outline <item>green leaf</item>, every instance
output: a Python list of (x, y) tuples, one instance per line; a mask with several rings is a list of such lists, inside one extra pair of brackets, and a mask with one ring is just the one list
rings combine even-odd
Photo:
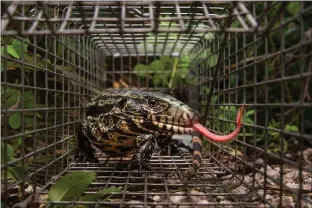
[(12, 45), (14, 49), (19, 55), (20, 56), (24, 55), (23, 54), (27, 52), (27, 48), (28, 44), (26, 43), (29, 43), (29, 39), (25, 39), (24, 42), (20, 40), (16, 39), (15, 38), (12, 42)]
[(207, 100), (201, 100), (200, 104), (204, 106), (207, 105)]
[(299, 132), (299, 128), (298, 127), (294, 125), (290, 125), (286, 124), (285, 129), (286, 131)]
[(253, 142), (258, 143), (264, 141), (264, 137), (258, 137), (255, 139), (250, 140), (249, 144), (250, 143), (255, 143)]
[[(14, 57), (14, 58), (19, 59), (20, 57), (18, 53), (17, 53), (12, 45), (7, 45), (6, 49), (8, 54)], [(6, 53), (5, 52), (5, 50), (3, 46), (2, 45), (1, 50), (2, 54)]]
[[(200, 90), (203, 94), (207, 94), (210, 90), (210, 88), (206, 86), (200, 86)], [(212, 98), (217, 98), (215, 96)]]
[(26, 129), (28, 127), (33, 127), (34, 125), (34, 118), (30, 116), (25, 116), (24, 119), (26, 125)]
[(17, 129), (21, 127), (21, 114), (18, 112), (16, 112), (12, 114), (9, 118), (9, 124), (12, 129)]
[(206, 40), (213, 40), (214, 38), (214, 34), (209, 32), (205, 34), (204, 37)]
[(162, 61), (158, 60), (153, 61), (149, 66), (149, 69), (153, 71), (163, 71), (165, 69), (165, 65)]
[(254, 121), (248, 117), (244, 117), (243, 120), (244, 123), (249, 124), (254, 124)]
[(166, 63), (170, 63), (170, 65), (173, 61), (173, 59), (168, 56), (160, 56), (160, 58), (159, 58), (161, 62)]
[(160, 84), (162, 86), (168, 85), (168, 79), (170, 75), (167, 73), (161, 74), (163, 73), (156, 73), (153, 77), (153, 83), (155, 86), (159, 86), (160, 88)]
[(190, 60), (189, 56), (182, 56), (180, 59), (178, 65), (180, 69), (180, 67), (183, 68), (187, 68), (188, 69), (190, 64)]
[(249, 110), (244, 114), (247, 116), (254, 115), (255, 111), (256, 110)]
[(7, 171), (11, 173), (15, 179), (17, 181), (24, 180), (26, 177), (28, 172), (27, 168), (20, 166), (15, 166), (13, 167), (8, 167)]
[(178, 66), (178, 68), (182, 70), (186, 70), (188, 73), (189, 64), (187, 63), (179, 63)]
[(24, 94), (24, 108), (28, 109), (32, 109), (34, 106), (34, 100), (33, 96), (32, 91), (28, 90), (30, 91), (25, 91)]
[(280, 133), (278, 132), (272, 131), (268, 131), (269, 135), (273, 137), (273, 139), (278, 139), (280, 137)]
[(19, 54), (17, 53), (12, 45), (8, 45), (7, 48), (8, 54), (9, 54), (15, 58), (18, 59), (20, 58)]
[(136, 72), (140, 72), (140, 73), (144, 72), (145, 73), (148, 69), (148, 67), (146, 65), (142, 64), (137, 64), (134, 68)]
[(117, 192), (118, 194), (121, 190), (120, 188), (116, 188), (112, 187), (110, 188), (105, 188), (101, 190), (94, 194), (87, 194), (80, 199), (79, 201), (96, 201), (100, 199), (106, 195), (112, 194), (112, 192)]
[(218, 55), (216, 54), (214, 54), (210, 56), (206, 63), (207, 63), (207, 64), (210, 68), (214, 67), (217, 63), (218, 59)]
[(186, 68), (182, 68), (178, 70), (177, 71), (175, 74), (175, 78), (179, 80), (182, 78), (184, 78), (188, 77), (188, 69)]
[(287, 6), (287, 10), (290, 14), (294, 15), (298, 13), (300, 10), (300, 2), (289, 2)]
[(22, 137), (18, 137), (18, 139), (17, 137), (13, 143), (12, 141), (12, 147), (14, 151), (15, 151), (20, 148), (20, 147), (22, 144)]
[(36, 113), (36, 116), (41, 119), (42, 119), (42, 116), (38, 113)]
[[(5, 157), (5, 155), (7, 160), (5, 161), (7, 162), (11, 161), (15, 159), (14, 156), (14, 151), (11, 145), (7, 143), (3, 142), (1, 142), (1, 163), (4, 164)], [(5, 152), (5, 145), (6, 147), (6, 155), (4, 154)]]
[(9, 108), (17, 103), (18, 99), (20, 95), (20, 91), (11, 89), (12, 88), (7, 88), (7, 107)]
[(4, 180), (5, 178), (5, 173), (7, 173), (7, 177), (6, 175), (7, 178), (5, 179), (10, 180), (10, 179), (16, 181), (15, 176), (13, 175), (11, 171), (5, 171), (3, 170), (1, 174), (1, 180)]
[[(235, 114), (236, 114), (237, 110), (235, 106), (230, 106), (229, 109), (232, 114), (233, 112), (233, 116)], [(236, 116), (236, 115), (235, 115), (235, 116)]]
[[(63, 48), (62, 44), (57, 44), (57, 49), (56, 54), (58, 57), (62, 57), (63, 51), (63, 49), (62, 46)], [(64, 44), (66, 44), (65, 42)], [(77, 51), (79, 51), (78, 49)]]
[[(24, 61), (31, 65), (32, 66), (25, 66), (25, 70), (29, 70), (30, 71), (34, 70), (35, 63), (34, 58), (34, 56), (31, 56), (27, 54), (24, 54)], [(40, 54), (36, 54), (36, 56), (37, 56), (35, 60), (36, 60), (36, 66), (37, 68), (41, 68), (45, 69), (46, 67), (46, 65), (47, 61), (45, 59), (41, 58)], [(48, 67), (47, 69), (50, 71), (53, 71)]]
[(230, 124), (230, 130), (233, 131), (235, 130), (236, 126), (235, 124), (231, 123)]
[(239, 27), (240, 25), (239, 21), (235, 19), (232, 23), (231, 26), (232, 27)]
[(87, 171), (81, 171), (79, 172), (74, 172), (68, 173), (60, 178), (50, 189), (48, 193), (48, 197), (50, 201), (70, 201), (78, 199), (84, 191), (91, 183), (91, 182), (95, 180), (96, 176), (95, 172)]

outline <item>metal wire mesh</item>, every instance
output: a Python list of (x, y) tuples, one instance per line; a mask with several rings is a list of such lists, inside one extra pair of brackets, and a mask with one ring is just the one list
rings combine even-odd
[[(85, 193), (94, 193), (104, 187), (122, 187), (125, 192), (112, 195), (109, 201), (104, 201), (98, 202), (98, 205), (122, 206), (137, 205), (148, 207), (155, 206), (155, 197), (159, 197), (157, 205), (162, 206), (175, 206), (177, 202), (176, 198), (181, 198), (179, 205), (184, 206), (206, 207), (205, 201), (209, 200), (209, 205), (213, 206), (220, 205), (221, 200), (226, 207), (238, 206), (254, 207), (257, 203), (249, 201), (256, 195), (251, 194), (247, 191), (246, 193), (232, 193), (228, 191), (228, 185), (238, 183), (238, 180), (233, 180), (233, 178), (218, 178), (217, 175), (222, 175), (226, 170), (221, 168), (217, 162), (209, 159), (203, 161), (204, 166), (198, 174), (196, 179), (190, 181), (189, 185), (190, 191), (184, 193), (183, 186), (175, 171), (179, 168), (185, 170), (191, 163), (192, 155), (187, 153), (183, 158), (179, 156), (161, 156), (155, 152), (150, 161), (153, 171), (136, 171), (135, 174), (127, 171), (122, 171), (115, 168), (121, 158), (102, 161), (106, 166), (90, 165), (83, 163), (72, 163), (69, 168), (65, 170), (65, 173), (80, 170), (92, 170), (97, 172), (97, 178), (88, 189)], [(76, 204), (95, 204), (84, 202), (74, 202)], [(66, 202), (64, 200), (63, 204), (73, 204), (73, 202)], [(44, 191), (40, 194), (46, 195), (48, 191)], [(224, 201), (224, 198), (231, 199), (231, 201)], [(143, 173), (143, 177), (138, 175)]]
[[(311, 78), (312, 74), (311, 49), (311, 22), (312, 5), (307, 2), (298, 3), (294, 10), (292, 3), (272, 2), (192, 2), (186, 1), (170, 2), (136, 1), (119, 2), (87, 1), (82, 2), (66, 1), (54, 2), (14, 1), (1, 3), (2, 7), (1, 31), (2, 35), (1, 66), (1, 135), (2, 203), (8, 207), (29, 197), (28, 184), (35, 184), (42, 204), (84, 204), (97, 207), (105, 205), (126, 207), (151, 206), (219, 207), (292, 206), (301, 207), (311, 205), (312, 169), (305, 152), (311, 145)], [(119, 159), (104, 158), (104, 165), (80, 163), (74, 159), (76, 125), (84, 118), (84, 106), (90, 99), (104, 89), (120, 87), (153, 90), (166, 90), (169, 86), (153, 82), (157, 74), (172, 74), (172, 71), (148, 70), (143, 78), (135, 65), (150, 63), (160, 56), (183, 57), (186, 53), (190, 58), (191, 75), (195, 78), (200, 95), (202, 122), (212, 130), (221, 134), (230, 131), (234, 124), (235, 107), (244, 102), (246, 115), (240, 135), (234, 140), (226, 144), (206, 142), (205, 147), (206, 151), (199, 174), (189, 182), (189, 189), (185, 192), (178, 178), (177, 168), (186, 169), (191, 163), (191, 154), (185, 153), (181, 156), (161, 156), (155, 152), (150, 162), (153, 169), (138, 176), (116, 169)], [(80, 170), (95, 170), (98, 176), (85, 193), (92, 193), (104, 187), (121, 186), (123, 191), (112, 195), (110, 201), (92, 202), (47, 202), (46, 196), (51, 185), (65, 173)], [(178, 79), (179, 87), (190, 87)], [(16, 172), (24, 173), (16, 177)], [(289, 180), (289, 174), (295, 175)]]

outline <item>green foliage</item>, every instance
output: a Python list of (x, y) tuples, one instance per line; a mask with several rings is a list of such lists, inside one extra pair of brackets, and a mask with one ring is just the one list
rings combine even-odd
[[(265, 140), (265, 138), (267, 138), (268, 150), (268, 152), (272, 152), (277, 153), (281, 152), (281, 148), (283, 148), (283, 151), (286, 152), (288, 151), (289, 143), (290, 141), (291, 143), (291, 139), (285, 139), (287, 138), (281, 136), (279, 129), (282, 129), (281, 122), (278, 122), (273, 119), (269, 122), (267, 134), (265, 136), (265, 132), (258, 134), (255, 140), (249, 141), (252, 143), (256, 142), (258, 146), (259, 145), (264, 146)], [(284, 128), (284, 131), (293, 132), (299, 132), (299, 128), (295, 125), (286, 124)]]
[[(13, 57), (17, 59), (21, 58), (20, 57), (18, 53), (16, 51), (12, 45), (8, 45), (6, 48), (7, 53)], [(5, 49), (2, 45), (1, 50), (2, 54), (5, 54)]]
[(14, 142), (12, 142), (12, 147), (14, 151), (14, 152), (18, 150), (22, 144), (22, 137), (17, 137), (19, 138), (14, 139)]
[[(7, 130), (7, 135), (12, 138), (5, 143), (1, 142), (1, 162), (15, 162), (1, 172), (2, 179), (6, 178), (7, 182), (11, 185), (16, 181), (24, 180), (24, 185), (30, 180), (25, 178), (29, 167), (34, 172), (32, 164), (35, 157), (30, 155), (23, 160), (24, 166), (22, 167), (20, 161), (15, 161), (24, 155), (34, 151), (34, 147), (38, 149), (45, 148), (51, 141), (43, 134), (39, 134), (28, 133), (41, 128), (55, 125), (54, 116), (47, 116), (43, 117), (42, 111), (36, 111), (28, 110), (22, 111), (19, 109), (49, 108), (67, 105), (59, 100), (64, 99), (62, 93), (55, 93), (55, 96), (49, 96), (47, 100), (42, 98), (46, 96), (46, 91), (35, 89), (36, 88), (45, 86), (51, 88), (51, 82), (54, 89), (63, 89), (72, 92), (73, 88), (71, 85), (74, 81), (67, 77), (79, 77), (75, 74), (74, 67), (71, 63), (78, 62), (77, 57), (80, 58), (85, 50), (81, 45), (70, 36), (59, 36), (45, 35), (36, 37), (35, 41), (33, 36), (29, 36), (29, 39), (17, 36), (4, 37), (1, 41), (1, 51), (2, 55), (1, 68), (2, 73), (5, 69), (7, 75), (6, 82), (18, 86), (26, 86), (24, 87), (14, 87), (7, 85), (1, 86), (1, 108), (6, 110), (5, 117), (5, 122), (1, 122), (2, 128)], [(36, 160), (42, 159), (40, 165), (56, 159), (54, 154), (59, 154), (60, 147), (56, 145), (57, 153), (47, 151), (46, 157), (41, 157), (42, 153), (38, 153)], [(69, 111), (65, 110), (62, 115), (66, 120), (76, 115), (71, 115)], [(15, 137), (22, 132), (26, 134), (20, 137)], [(80, 79), (82, 83), (86, 78), (82, 75)], [(62, 57), (66, 63), (60, 59), (55, 57)], [(54, 157), (47, 159), (52, 153)], [(60, 112), (55, 111), (58, 117)], [(57, 139), (62, 139), (58, 134)], [(55, 98), (58, 106), (55, 106)], [(7, 149), (4, 153), (4, 145)], [(80, 59), (81, 63), (86, 61)], [(34, 93), (36, 90), (36, 98)]]
[(148, 66), (147, 66), (143, 64), (137, 64), (134, 69), (135, 69), (135, 70), (139, 76), (141, 76), (145, 77), (147, 75), (148, 71)]
[[(234, 106), (220, 106), (216, 109), (215, 107), (210, 107), (209, 110), (211, 117), (217, 118), (212, 121), (208, 119), (206, 123), (207, 128), (208, 126), (212, 127), (212, 126), (216, 129), (223, 130), (224, 128), (224, 134), (228, 133), (236, 129), (236, 124), (232, 123), (228, 124), (227, 126), (228, 121), (236, 121), (236, 119), (239, 108), (238, 108)], [(246, 107), (242, 118), (242, 123), (245, 124), (254, 124), (254, 120), (253, 117), (255, 113), (254, 109), (247, 110)], [(204, 94), (209, 94), (210, 89), (208, 87), (204, 86), (200, 86), (200, 92)], [(211, 105), (217, 104), (216, 103), (218, 99), (218, 96), (212, 96), (211, 101)], [(208, 104), (207, 100), (202, 100), (200, 104), (202, 105), (200, 106), (205, 106)], [(201, 116), (204, 116), (205, 112), (205, 107), (201, 107)], [(251, 133), (251, 128), (246, 127), (247, 132), (243, 135), (251, 135), (247, 133)]]
[(24, 53), (27, 52), (27, 47), (29, 43), (29, 39), (23, 39), (23, 41), (17, 39), (13, 39), (12, 44), (13, 47), (16, 52), (18, 53), (19, 57), (23, 56)]
[[(28, 169), (25, 167), (17, 165), (13, 166), (10, 166), (2, 170), (1, 176), (1, 180), (2, 180), (6, 179), (7, 181), (16, 182), (20, 181), (25, 180), (28, 173)], [(18, 186), (18, 197), (22, 197), (23, 193), (22, 195), (23, 185), (21, 184), (19, 185)]]
[[(7, 106), (8, 108), (12, 107), (12, 106), (17, 104), (20, 96), (20, 91), (18, 90), (12, 89), (14, 88), (6, 88), (7, 92), (6, 101), (7, 99)], [(4, 99), (4, 88), (2, 88), (1, 92), (1, 96), (3, 100)], [(3, 105), (3, 101), (1, 102)]]
[(107, 195), (111, 194), (112, 192), (116, 192), (116, 193), (120, 192), (120, 189), (118, 188), (111, 187), (109, 188), (105, 188), (101, 190), (94, 194), (87, 194), (79, 199), (81, 200), (79, 201), (96, 201), (102, 198)]
[[(174, 33), (160, 33), (156, 34), (152, 33), (147, 33), (146, 38), (144, 43), (144, 41), (138, 45), (138, 48), (142, 48), (142, 50), (153, 53), (155, 48), (157, 50), (162, 50), (163, 46), (163, 42), (169, 39), (175, 41), (175, 48), (172, 49), (172, 53), (176, 53), (180, 56), (178, 57), (160, 56), (159, 58), (146, 65), (142, 64), (137, 64), (134, 68), (138, 76), (142, 78), (146, 78), (150, 79), (155, 87), (165, 87), (174, 88), (179, 86), (188, 85), (192, 85), (196, 84), (196, 79), (191, 75), (190, 70), (190, 54), (180, 54), (180, 48), (184, 47), (185, 43), (184, 40), (189, 38), (190, 34), (184, 33), (180, 34)], [(209, 58), (204, 61), (208, 66), (212, 67), (217, 63), (218, 57), (217, 55), (211, 55), (209, 49), (204, 52)], [(185, 27), (193, 29), (207, 27), (207, 25), (203, 23), (192, 22), (192, 23), (189, 22), (185, 24)], [(179, 25), (175, 22), (160, 22), (159, 25), (160, 28), (170, 28), (179, 27)], [(202, 35), (203, 39), (208, 41), (212, 41), (216, 36), (212, 33), (199, 33), (198, 36)]]
[(137, 64), (134, 69), (139, 77), (144, 78), (149, 76), (155, 86), (162, 87), (177, 87), (180, 83), (191, 84), (196, 80), (188, 77), (189, 73), (190, 61), (188, 56), (183, 56), (179, 58), (172, 57), (166, 56), (160, 56), (159, 59), (154, 60), (150, 64), (146, 65), (142, 64)]
[[(21, 109), (33, 109), (35, 105), (34, 100), (33, 90), (25, 89), (22, 93), (22, 88), (16, 88), (5, 86), (1, 86), (1, 105), (3, 109), (9, 109), (13, 111), (6, 114), (7, 118), (7, 125), (9, 129), (9, 134), (12, 135), (20, 132), (22, 125), (26, 133), (34, 128), (34, 118), (37, 118), (37, 127), (44, 122), (41, 115), (32, 111), (26, 112), (14, 112), (14, 110)], [(27, 70), (33, 71), (32, 67), (35, 65), (34, 60), (34, 56), (27, 52), (27, 48), (29, 43), (29, 39), (12, 37), (12, 38), (6, 40), (6, 49), (3, 45), (1, 48), (2, 52), (6, 51), (9, 57), (17, 59), (23, 59), (24, 62), (32, 66), (22, 65), (25, 73), (24, 78), (25, 78), (24, 82), (26, 85), (30, 85), (27, 74)], [(19, 70), (21, 70), (21, 64), (13, 61), (5, 60), (6, 64), (1, 63), (1, 70), (3, 71), (5, 66), (8, 73), (8, 79), (11, 79), (11, 72), (15, 78), (14, 80), (8, 81), (17, 84), (21, 84), (21, 79)], [(21, 153), (22, 137), (18, 137), (7, 142), (8, 157), (5, 159), (8, 161), (15, 159), (16, 155)], [(6, 169), (7, 178), (14, 181), (22, 180), (24, 172), (28, 170), (16, 164), (15, 165)], [(44, 59), (37, 58), (36, 66), (40, 66), (40, 61), (43, 68), (46, 64)], [(25, 140), (32, 139), (32, 135), (24, 136)], [(29, 148), (25, 146), (25, 151), (29, 150)], [(4, 173), (2, 171), (2, 179)], [(2, 126), (3, 128), (4, 123), (3, 121)], [(2, 157), (2, 163), (4, 158)]]
[[(121, 189), (112, 187), (103, 189), (94, 194), (86, 194), (82, 196), (84, 192), (87, 188), (96, 178), (96, 173), (92, 171), (81, 171), (79, 172), (74, 172), (68, 173), (60, 178), (50, 189), (48, 193), (48, 197), (50, 201), (70, 201), (74, 200), (79, 201), (95, 201), (99, 200), (107, 195), (112, 194), (112, 192), (118, 193)], [(86, 206), (77, 205), (76, 208), (80, 207), (84, 207)]]
[(243, 118), (244, 119), (242, 119), (244, 123), (249, 124), (254, 124), (254, 122), (252, 118), (250, 117), (252, 116), (256, 113), (255, 112), (254, 110), (248, 110), (248, 111), (244, 113)]
[[(269, 152), (279, 153), (281, 151), (281, 147), (283, 147), (283, 151), (286, 152), (289, 150), (288, 148), (293, 139), (285, 137), (282, 137), (280, 131), (278, 130), (282, 128), (281, 123), (277, 121), (273, 119), (269, 122), (268, 128), (267, 135), (264, 131), (258, 130), (255, 135), (253, 127), (245, 126), (244, 134), (240, 132), (239, 136), (244, 136), (247, 138), (251, 138), (253, 139), (247, 139), (248, 143), (252, 144), (256, 143), (256, 145), (264, 147), (265, 143), (265, 140), (267, 137), (268, 151)], [(212, 107), (209, 108), (210, 116), (216, 118), (212, 120), (208, 120), (206, 124), (207, 127), (212, 127), (219, 130), (224, 131), (224, 134), (228, 133), (234, 130), (236, 126), (234, 123), (230, 123), (230, 125), (227, 125), (229, 120), (235, 121), (237, 116), (238, 108), (233, 106), (219, 106), (218, 108)], [(243, 115), (242, 123), (251, 125), (255, 123), (254, 118), (256, 112), (252, 109), (248, 110), (245, 107), (245, 111)], [(293, 124), (287, 123), (284, 128), (284, 131), (293, 132), (299, 132), (299, 127)], [(200, 88), (201, 93), (209, 94), (209, 88), (202, 86)], [(216, 104), (218, 97), (216, 96), (212, 96), (211, 104)], [(207, 101), (202, 99), (201, 105), (203, 106), (207, 105)], [(203, 116), (205, 112), (205, 108), (202, 107), (201, 115)], [(253, 138), (256, 134), (255, 140)]]
[[(237, 107), (233, 106), (221, 106), (217, 109), (219, 110), (214, 110), (212, 111), (213, 115), (213, 117), (217, 117), (219, 119), (212, 121), (214, 122), (213, 126), (220, 126), (217, 128), (221, 129), (225, 129), (225, 133), (228, 133), (236, 129), (236, 124), (232, 123), (229, 124), (231, 125), (224, 125), (226, 121), (230, 120), (231, 121), (236, 121), (237, 114), (239, 109)], [(253, 120), (254, 110), (246, 110), (246, 108), (242, 119), (242, 123), (247, 124), (253, 124), (254, 122)], [(208, 121), (207, 125), (209, 125), (211, 123)]]
[[(21, 96), (21, 92), (18, 90), (11, 88), (7, 87), (5, 88), (7, 89), (1, 88), (1, 105), (3, 106), (5, 98), (7, 105), (6, 107), (9, 109), (13, 109), (11, 108), (18, 109), (22, 107), (21, 101), (22, 102), (23, 101), (25, 110), (26, 109), (32, 109), (34, 106), (34, 98), (33, 94), (31, 90), (28, 90), (24, 92), (23, 99)], [(21, 127), (22, 123), (22, 117), (21, 112), (15, 112), (10, 115), (9, 114), (8, 122), (9, 126), (13, 129), (18, 129)], [(33, 127), (34, 117), (34, 113), (29, 113), (25, 112), (24, 115), (24, 119), (26, 126), (26, 128), (31, 126), (32, 127)], [(40, 114), (37, 113), (36, 116), (39, 120), (42, 118)], [(6, 90), (6, 95), (4, 92)]]
[(293, 132), (299, 132), (299, 128), (295, 125), (292, 125), (286, 124), (285, 129), (286, 131)]
[(34, 106), (34, 99), (32, 91), (28, 90), (30, 91), (25, 91), (24, 94), (24, 108), (27, 109), (32, 109)]
[(300, 4), (302, 3), (298, 2), (289, 2), (287, 5), (287, 10), (290, 14), (294, 15), (298, 13), (300, 10)]
[(9, 120), (9, 124), (12, 129), (17, 129), (21, 127), (21, 114), (18, 112), (13, 113), (11, 116), (10, 115), (8, 122)]
[[(25, 179), (27, 175), (28, 171), (27, 168), (20, 166), (11, 166), (13, 167), (8, 167), (7, 170), (7, 174), (8, 174), (7, 178), (10, 179), (14, 180), (15, 181), (20, 181)], [(4, 177), (4, 172), (3, 170), (2, 177), (3, 179)]]
[[(305, 2), (288, 2), (286, 6), (286, 10), (279, 14), (282, 4), (278, 2), (272, 2), (268, 3), (260, 3), (255, 5), (256, 14), (266, 13), (262, 17), (258, 16), (257, 21), (260, 26), (266, 26), (269, 22), (272, 27), (267, 34), (262, 40), (255, 42), (252, 36), (237, 36), (237, 40), (233, 41), (229, 41), (226, 49), (231, 54), (238, 52), (238, 56), (229, 56), (228, 63), (232, 65), (225, 68), (225, 73), (230, 76), (224, 76), (224, 82), (220, 79), (220, 85), (221, 89), (229, 83), (229, 89), (238, 86), (243, 86), (244, 90), (237, 89), (238, 97), (242, 92), (246, 93), (244, 98), (247, 103), (294, 103), (302, 101), (303, 95), (302, 89), (303, 85), (310, 86), (301, 79), (284, 82), (273, 82), (267, 85), (268, 94), (262, 93), (265, 88), (245, 88), (244, 84), (250, 85), (263, 82), (263, 80), (276, 80), (281, 79), (302, 73), (302, 70), (307, 72), (309, 67), (308, 65), (310, 58), (309, 53), (312, 47), (302, 45), (302, 47), (296, 48), (303, 41), (309, 39), (312, 21), (302, 21), (294, 17), (301, 13), (300, 9), (310, 4)], [(253, 121), (257, 126), (263, 126), (270, 129), (267, 130), (253, 127), (244, 126), (244, 136), (247, 137), (246, 142), (261, 148), (265, 149), (267, 144), (270, 152), (280, 153), (283, 146), (284, 152), (293, 153), (299, 149), (297, 141), (289, 135), (280, 133), (281, 128), (283, 131), (311, 133), (308, 123), (311, 117), (305, 115), (303, 121), (300, 121), (299, 113), (296, 108), (288, 107), (284, 107), (285, 115), (281, 115), (280, 109), (273, 107), (267, 107), (268, 115), (265, 115), (264, 109), (259, 106), (255, 106), (255, 112), (244, 122), (252, 124)], [(311, 13), (303, 12), (302, 19), (311, 19)], [(240, 27), (238, 20), (232, 22), (232, 26), (236, 27)], [(221, 114), (220, 110), (214, 107), (210, 107), (210, 112), (217, 111)], [(287, 55), (275, 55), (287, 49)], [(244, 47), (244, 55), (236, 50)], [(305, 129), (297, 129), (303, 122)], [(265, 123), (265, 116), (270, 119), (268, 124)], [(282, 116), (285, 124), (283, 125), (279, 122)], [(221, 104), (225, 94), (221, 93), (223, 97), (219, 97)], [(233, 100), (234, 94), (229, 93), (229, 97)], [(244, 42), (249, 43), (255, 43), (248, 47)], [(249, 109), (245, 110), (245, 117)], [(283, 93), (284, 99), (280, 98)], [(254, 93), (258, 95), (254, 98)], [(304, 102), (309, 102), (307, 98)], [(224, 130), (220, 126), (219, 130)], [(285, 24), (281, 25), (282, 20)], [(260, 70), (264, 68), (269, 70)]]
[(203, 55), (202, 53), (201, 57), (205, 57), (200, 59), (204, 59), (203, 64), (206, 66), (204, 67), (210, 68), (214, 67), (217, 63), (218, 59), (218, 53), (217, 55), (214, 51), (213, 53), (210, 48), (206, 48), (203, 52)]
[[(14, 182), (24, 180), (28, 172), (27, 168), (23, 167), (19, 165), (14, 165), (16, 166), (9, 166), (4, 169), (2, 169), (1, 176), (1, 180), (3, 180), (6, 178), (6, 179)], [(3, 142), (1, 142), (1, 164), (6, 164), (11, 161), (13, 161), (16, 159), (14, 153), (14, 149), (10, 144)], [(19, 190), (19, 197), (21, 194), (21, 186), (20, 184), (18, 188)]]
[[(7, 162), (11, 161), (15, 159), (14, 155), (14, 151), (13, 147), (9, 144), (4, 142), (1, 142), (1, 164), (4, 164), (5, 160)], [(6, 151), (5, 149), (6, 147)]]
[(83, 192), (93, 180), (95, 180), (96, 176), (95, 172), (72, 172), (72, 173), (65, 174), (67, 175), (61, 177), (50, 189), (48, 193), (49, 200), (52, 201), (67, 201), (76, 200)]
[(3, 46), (1, 46), (1, 51), (3, 55), (5, 52), (5, 51), (11, 56), (17, 59), (20, 59), (23, 54), (27, 52), (27, 48), (29, 41), (29, 39), (23, 39), (21, 40), (17, 39), (13, 39), (11, 42), (11, 44), (7, 45), (6, 48)]

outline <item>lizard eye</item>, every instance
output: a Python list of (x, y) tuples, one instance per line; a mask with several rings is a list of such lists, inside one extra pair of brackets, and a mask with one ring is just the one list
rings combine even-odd
[(158, 101), (154, 99), (151, 99), (147, 100), (147, 103), (149, 107), (155, 107), (159, 105)]

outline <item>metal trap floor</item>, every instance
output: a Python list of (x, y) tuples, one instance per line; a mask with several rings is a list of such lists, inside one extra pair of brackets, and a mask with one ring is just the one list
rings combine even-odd
[[(62, 175), (68, 172), (86, 170), (95, 171), (97, 175), (96, 179), (89, 187), (86, 193), (94, 193), (106, 187), (120, 187), (122, 191), (120, 193), (112, 194), (108, 199), (96, 203), (86, 202), (61, 202), (64, 204), (87, 204), (88, 207), (155, 207), (159, 208), (164, 207), (208, 207), (246, 207), (253, 207), (260, 203), (251, 202), (255, 199), (250, 191), (243, 193), (240, 191), (233, 191), (232, 187), (234, 182), (234, 177), (224, 177), (226, 171), (221, 168), (217, 161), (213, 161), (209, 156), (204, 157), (202, 161), (202, 166), (195, 177), (190, 180), (187, 188), (182, 184), (179, 178), (179, 173), (184, 173), (188, 168), (192, 161), (192, 155), (189, 153), (183, 153), (183, 157), (179, 156), (162, 156), (155, 152), (149, 162), (152, 170), (148, 171), (127, 171), (117, 168), (120, 163), (120, 158), (102, 158), (102, 164), (88, 163), (71, 163)], [(47, 197), (49, 186), (39, 194), (44, 198)], [(50, 185), (55, 183), (51, 181)], [(45, 204), (49, 203), (41, 201)], [(123, 161), (128, 159), (123, 158)]]

